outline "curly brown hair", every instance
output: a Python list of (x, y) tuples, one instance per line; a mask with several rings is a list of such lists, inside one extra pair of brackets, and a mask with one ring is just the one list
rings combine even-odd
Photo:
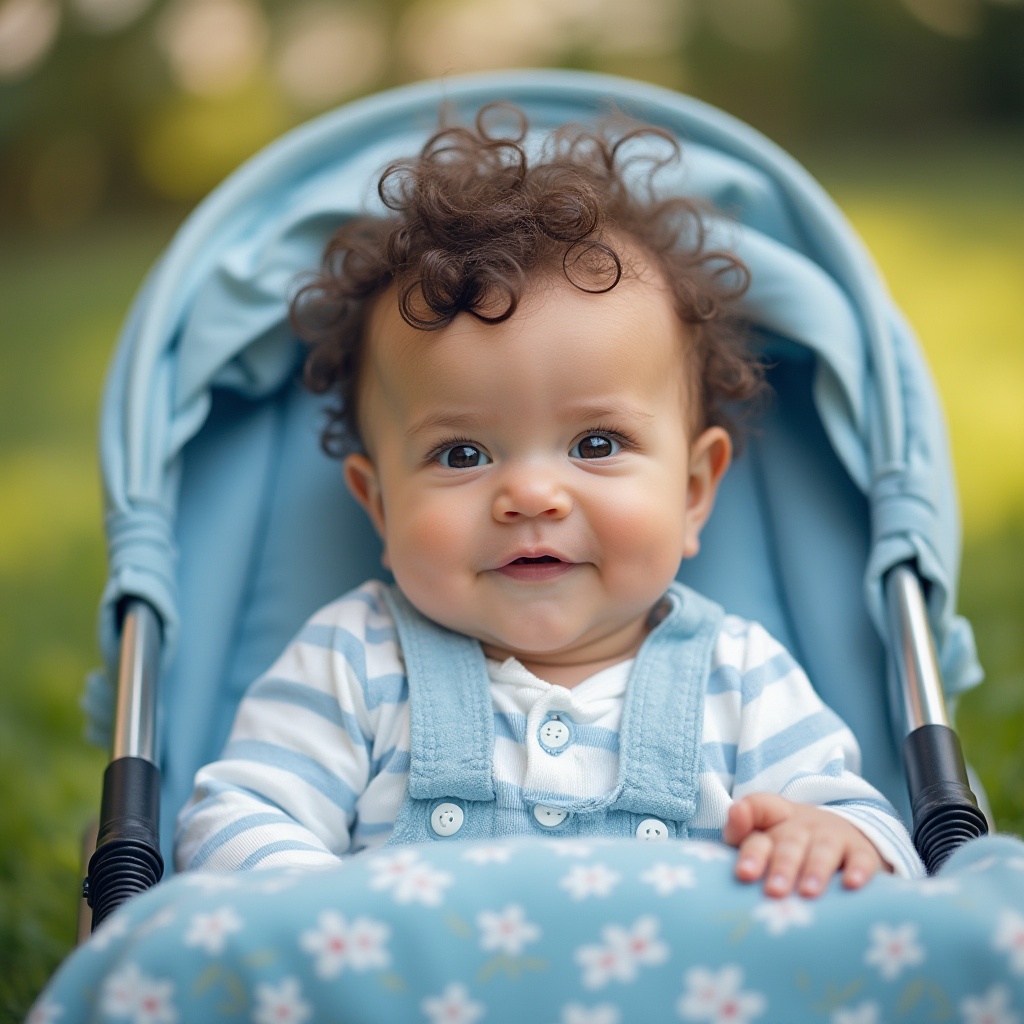
[[(320, 270), (303, 284), (290, 306), (293, 329), (310, 347), (303, 376), (308, 387), (316, 393), (334, 392), (339, 401), (331, 408), (320, 439), (327, 454), (340, 456), (359, 448), (358, 389), (368, 317), (375, 299), (394, 284), (401, 315), (413, 327), (428, 332), (442, 329), (464, 312), (485, 323), (498, 323), (514, 315), (527, 285), (541, 275), (560, 272), (578, 289), (599, 294), (615, 287), (624, 274), (636, 273), (626, 253), (637, 250), (659, 271), (670, 288), (679, 318), (691, 328), (690, 363), (694, 428), (720, 424), (737, 433), (735, 409), (764, 390), (764, 369), (752, 354), (735, 303), (750, 283), (747, 267), (731, 252), (706, 248), (705, 210), (692, 198), (655, 196), (654, 173), (680, 155), (673, 135), (649, 125), (566, 126), (551, 134), (539, 159), (531, 163), (526, 148), (528, 121), (521, 111), (506, 104), (490, 104), (479, 110), (473, 126), (445, 126), (430, 137), (417, 157), (389, 164), (378, 182), (378, 193), (389, 214), (350, 219), (333, 234), (325, 250)], [(667, 155), (652, 155), (650, 145), (630, 148), (634, 140), (662, 140)], [(647, 174), (633, 174), (644, 163)]]

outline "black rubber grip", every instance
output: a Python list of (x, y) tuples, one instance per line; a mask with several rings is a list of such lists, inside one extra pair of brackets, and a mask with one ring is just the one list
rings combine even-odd
[(913, 819), (913, 841), (930, 875), (934, 874), (950, 855), (961, 845), (988, 832), (987, 822), (970, 787), (958, 737), (952, 729), (941, 725), (926, 725), (915, 730), (906, 737), (903, 748)]
[(163, 861), (159, 848), (159, 813), (160, 773), (154, 764), (144, 758), (124, 757), (109, 763), (104, 776), (101, 812), (96, 851), (90, 860), (83, 891), (93, 912), (93, 929), (129, 898), (147, 890), (157, 883), (163, 874)]

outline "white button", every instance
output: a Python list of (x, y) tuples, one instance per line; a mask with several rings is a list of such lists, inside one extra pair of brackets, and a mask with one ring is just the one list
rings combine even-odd
[(550, 719), (542, 725), (540, 732), (540, 740), (546, 747), (555, 749), (563, 747), (568, 742), (570, 735), (568, 727), (564, 722), (557, 719)]
[(455, 834), (462, 827), (464, 820), (464, 813), (461, 807), (454, 803), (446, 802), (436, 806), (431, 815), (431, 825), (435, 833), (440, 836), (449, 836)]
[(534, 816), (538, 823), (547, 828), (554, 828), (561, 824), (567, 816), (568, 812), (563, 809), (554, 808), (541, 805), (536, 805), (533, 812)]
[(668, 829), (665, 823), (658, 819), (654, 818), (646, 818), (637, 826), (636, 833), (637, 838), (644, 841), (664, 841), (668, 839)]

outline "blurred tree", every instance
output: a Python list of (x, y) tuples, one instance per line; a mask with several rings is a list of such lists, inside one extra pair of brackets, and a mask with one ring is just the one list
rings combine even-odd
[(1024, 1), (1004, 0), (633, 0), (627, 22), (607, 0), (502, 4), (486, 0), (62, 0), (0, 0), (0, 220), (59, 224), (85, 217), (101, 206), (126, 208), (170, 200), (193, 202), (242, 159), (288, 127), (340, 101), (393, 84), (466, 67), (551, 64), (622, 73), (683, 89), (729, 110), (792, 148), (810, 140), (883, 139), (1019, 124), (1024, 120)]

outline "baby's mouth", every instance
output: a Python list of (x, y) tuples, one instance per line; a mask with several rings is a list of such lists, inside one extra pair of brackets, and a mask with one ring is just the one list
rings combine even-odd
[(540, 582), (552, 580), (561, 576), (569, 571), (574, 567), (575, 563), (561, 559), (553, 555), (542, 555), (538, 556), (520, 556), (498, 568), (498, 572), (507, 577), (522, 582)]

